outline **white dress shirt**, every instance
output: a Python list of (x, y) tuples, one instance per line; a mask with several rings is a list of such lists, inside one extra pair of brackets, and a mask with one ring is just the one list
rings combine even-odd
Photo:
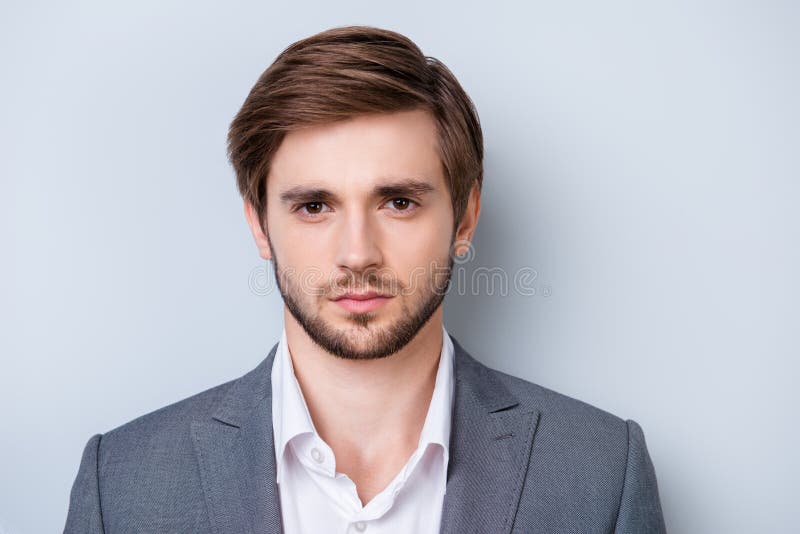
[(358, 497), (355, 484), (347, 475), (336, 472), (336, 462), (332, 449), (317, 433), (295, 374), (284, 327), (271, 372), (272, 394), (272, 419), (276, 457), (276, 463), (283, 527), (286, 534), (368, 533), (377, 534), (398, 533), (433, 534), (439, 532), (446, 479), (454, 386), (453, 382), (454, 354), (453, 344), (443, 326), (443, 342), (432, 397), (416, 450), (390, 483), (364, 506)]

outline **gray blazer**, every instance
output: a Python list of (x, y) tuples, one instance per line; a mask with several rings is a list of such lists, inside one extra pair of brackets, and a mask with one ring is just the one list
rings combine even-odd
[[(655, 473), (640, 426), (632, 420), (626, 421), (590, 405), (488, 367), (473, 358), (451, 335), (455, 351), (455, 396), (449, 460), (441, 533), (665, 533)], [(252, 534), (281, 533), (281, 519), (272, 430), (270, 372), (278, 343), (261, 363), (245, 375), (145, 415), (108, 432), (92, 436), (85, 447), (71, 492), (65, 530), (67, 534), (176, 533)]]

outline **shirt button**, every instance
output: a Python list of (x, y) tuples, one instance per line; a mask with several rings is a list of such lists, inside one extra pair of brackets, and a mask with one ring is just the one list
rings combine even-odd
[(354, 525), (356, 530), (360, 532), (362, 532), (366, 530), (367, 526), (365, 522), (361, 521), (354, 523)]
[(318, 463), (322, 463), (324, 461), (324, 457), (323, 453), (317, 448), (315, 447), (311, 449), (311, 455), (314, 460)]

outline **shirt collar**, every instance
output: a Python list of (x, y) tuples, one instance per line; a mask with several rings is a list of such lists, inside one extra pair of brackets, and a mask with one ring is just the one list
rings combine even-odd
[[(300, 435), (309, 434), (317, 435), (310, 413), (295, 375), (287, 341), (285, 326), (282, 331), (271, 373), (272, 391), (272, 419), (276, 461), (277, 483), (281, 483), (284, 461), (285, 448), (292, 439)], [(428, 444), (440, 444), (443, 456), (443, 473), (442, 480), (446, 481), (447, 466), (449, 457), (449, 441), (451, 429), (451, 418), (454, 395), (454, 346), (448, 333), (442, 324), (443, 342), (439, 360), (434, 389), (418, 443), (418, 450), (423, 453)]]
[(273, 432), (274, 436), (277, 465), (277, 482), (281, 483), (285, 449), (289, 441), (296, 436), (304, 434), (317, 434), (294, 371), (288, 347), (286, 331), (284, 326), (279, 343), (271, 374), (272, 390), (273, 394), (272, 405)]

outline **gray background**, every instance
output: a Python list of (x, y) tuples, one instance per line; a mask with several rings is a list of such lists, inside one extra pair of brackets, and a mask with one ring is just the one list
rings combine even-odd
[(0, 292), (0, 404), (3, 416), (0, 444), (0, 533), (45, 533), (63, 529), (70, 489), (86, 439), (140, 415), (247, 372), (261, 361), (280, 333), (282, 301), (276, 289), (264, 296), (249, 281), (266, 265), (257, 257), (225, 154), (226, 128), (259, 74), (287, 44), (332, 26), (367, 23), (403, 32), (452, 69), (477, 105), (485, 134), (485, 187), (471, 268), (534, 269), (536, 294), (450, 293), (445, 303), (445, 325), (479, 360), (641, 423), (656, 467), (668, 528), (673, 533), (797, 533), (798, 461), (798, 232), (799, 62), (798, 3), (749, 1), (465, 3), (459, 2), (321, 2), (312, 4), (216, 2), (4, 2), (0, 8), (0, 176)]

